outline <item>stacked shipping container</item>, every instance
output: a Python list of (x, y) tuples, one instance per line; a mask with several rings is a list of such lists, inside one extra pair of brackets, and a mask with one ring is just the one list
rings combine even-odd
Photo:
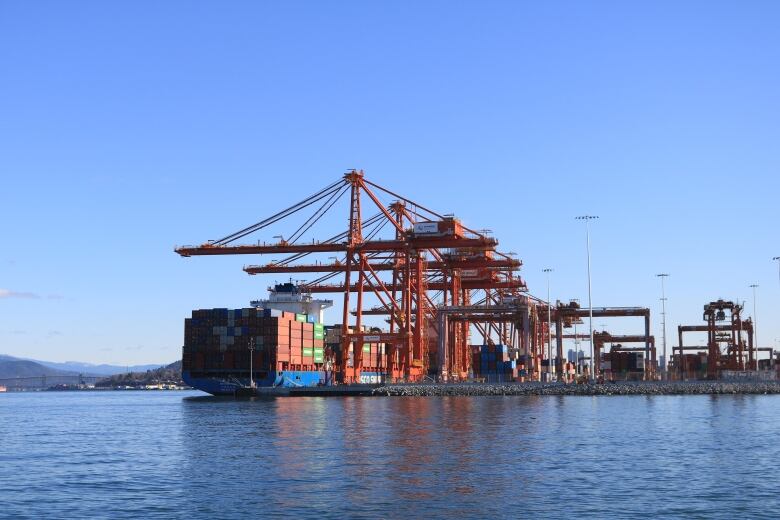
[(706, 377), (708, 366), (708, 353), (697, 353), (695, 354), (683, 354), (682, 357), (678, 354), (674, 354), (672, 359), (677, 371), (681, 373), (682, 377), (694, 379), (701, 379)]
[(600, 366), (601, 372), (606, 379), (622, 379), (641, 378), (645, 369), (645, 356), (643, 352), (610, 351), (601, 355)]
[[(193, 386), (212, 393), (231, 393), (236, 386), (248, 385), (250, 354), (254, 382), (260, 386), (306, 386), (331, 383), (335, 366), (341, 362), (341, 330), (339, 326), (325, 328), (313, 315), (299, 314), (277, 310), (252, 308), (232, 309), (219, 309), (193, 310), (191, 318), (185, 319), (185, 338), (183, 350), (183, 377)], [(384, 381), (387, 370), (387, 357), (385, 345), (381, 343), (367, 342), (358, 347), (362, 361), (361, 382), (376, 383)], [(346, 367), (354, 367), (355, 352), (350, 346)], [(371, 332), (367, 328), (362, 332)]]
[(504, 381), (515, 380), (526, 375), (524, 362), (518, 365), (518, 360), (510, 360), (508, 345), (482, 345), (472, 346), (472, 368), (476, 376), (491, 381)]
[(326, 360), (324, 346), (324, 326), (315, 322), (316, 317), (268, 309), (247, 308), (230, 310), (222, 309), (193, 310), (192, 317), (185, 320), (185, 338), (183, 352), (183, 370), (198, 373), (248, 374), (249, 367), (250, 343), (254, 347), (252, 360), (253, 370), (261, 377), (265, 373), (287, 370), (320, 371)]

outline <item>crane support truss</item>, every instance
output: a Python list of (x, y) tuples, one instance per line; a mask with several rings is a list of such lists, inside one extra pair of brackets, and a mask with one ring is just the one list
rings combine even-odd
[[(707, 325), (678, 325), (678, 345), (672, 349), (677, 352), (677, 368), (681, 377), (690, 370), (684, 355), (684, 351), (707, 351), (707, 376), (710, 380), (720, 377), (721, 370), (754, 370), (758, 369), (757, 352), (754, 343), (754, 326), (751, 319), (741, 319), (742, 306), (731, 301), (717, 300), (704, 305), (703, 319)], [(707, 332), (707, 346), (684, 346), (684, 336), (685, 332)]]
[[(519, 296), (528, 289), (516, 273), (522, 265), (520, 261), (497, 251), (498, 241), (484, 233), (465, 228), (456, 218), (442, 215), (366, 179), (362, 171), (352, 170), (341, 179), (298, 203), (259, 222), (219, 239), (199, 245), (175, 248), (182, 257), (248, 254), (266, 255), (287, 254), (292, 256), (262, 265), (251, 265), (243, 268), (248, 274), (323, 273), (320, 277), (302, 284), (300, 289), (313, 293), (343, 293), (340, 364), (336, 366), (339, 380), (346, 383), (359, 381), (363, 365), (362, 342), (385, 342), (387, 357), (387, 373), (391, 380), (417, 381), (436, 372), (465, 376), (469, 369), (469, 321), (461, 319), (455, 327), (447, 331), (448, 349), (444, 356), (434, 348), (437, 336), (441, 336), (441, 322), (437, 319), (441, 306), (471, 305), (474, 291), (486, 291), (485, 306), (494, 305), (498, 294)], [(305, 242), (301, 239), (339, 199), (348, 194), (347, 231), (326, 239)], [(273, 243), (235, 244), (239, 240), (297, 214), (305, 208), (317, 208), (287, 240), (278, 235), (279, 241)], [(371, 332), (365, 327), (363, 316), (382, 314), (388, 317), (389, 331)], [(306, 256), (319, 253), (344, 255), (333, 262), (298, 263)], [(487, 337), (495, 326), (483, 318), (475, 327)], [(380, 231), (388, 224), (393, 237), (376, 238)], [(343, 277), (343, 283), (324, 283), (338, 274)], [(366, 299), (378, 301), (379, 305), (367, 309)], [(362, 217), (366, 208), (378, 213), (368, 218)], [(393, 202), (385, 206), (379, 197), (393, 197)]]
[[(641, 317), (644, 321), (644, 334), (630, 337), (636, 338), (636, 342), (644, 343), (645, 361), (644, 374), (647, 379), (654, 379), (655, 371), (654, 339), (650, 332), (650, 309), (642, 307), (593, 307), (592, 312), (592, 317)], [(556, 373), (561, 376), (563, 372), (563, 328), (571, 327), (574, 322), (590, 315), (590, 310), (586, 308), (581, 308), (577, 302), (573, 301), (567, 304), (559, 302), (557, 306), (552, 310), (552, 318), (555, 324), (557, 361), (556, 366)], [(600, 368), (598, 338), (594, 333), (594, 359), (590, 361), (594, 367), (594, 374), (598, 377)], [(633, 340), (624, 339), (625, 342), (633, 342)]]
[[(498, 326), (496, 331), (501, 343), (511, 345), (510, 355), (514, 360), (516, 356), (526, 356), (530, 360), (529, 377), (533, 380), (539, 380), (543, 352), (542, 330), (543, 326), (539, 314), (540, 306), (529, 297), (522, 296), (510, 298), (505, 301), (496, 301), (494, 305), (461, 305), (441, 306), (437, 309), (438, 329), (438, 349), (439, 373), (444, 381), (462, 378), (469, 367), (469, 356), (463, 357), (457, 347), (456, 339), (464, 324), (475, 323), (483, 334), (483, 341), (487, 341), (488, 328)], [(492, 300), (491, 295), (487, 295), (486, 299)]]
[(622, 345), (626, 343), (644, 343), (649, 340), (650, 346), (650, 354), (649, 365), (651, 369), (649, 373), (645, 373), (645, 379), (651, 379), (654, 374), (654, 370), (657, 366), (655, 342), (654, 336), (636, 335), (613, 335), (606, 331), (594, 332), (594, 352), (596, 372), (601, 373), (601, 354), (606, 343), (612, 344), (611, 351), (635, 352), (647, 352), (645, 347), (641, 347), (627, 348)]

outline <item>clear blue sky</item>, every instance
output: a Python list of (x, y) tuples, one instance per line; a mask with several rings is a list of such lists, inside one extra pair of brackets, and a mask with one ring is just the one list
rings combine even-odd
[[(36, 2), (8, 0), (0, 3), (0, 176), (2, 183), (0, 270), (0, 353), (44, 359), (123, 363), (165, 362), (179, 358), (184, 318), (193, 307), (244, 306), (274, 279), (248, 276), (240, 270), (250, 257), (179, 259), (172, 247), (222, 236), (286, 206), (338, 178), (348, 168), (363, 168), (370, 178), (441, 211), (457, 213), (469, 226), (492, 229), (505, 250), (519, 253), (531, 292), (545, 295), (543, 267), (553, 267), (553, 298), (587, 298), (584, 228), (574, 217), (585, 212), (601, 216), (593, 227), (593, 305), (659, 307), (660, 285), (654, 273), (668, 271), (669, 334), (682, 322), (700, 323), (702, 304), (718, 297), (746, 299), (752, 315), (750, 283), (759, 283), (758, 334), (764, 346), (779, 338), (780, 285), (774, 256), (780, 255), (777, 213), (780, 165), (780, 5), (776, 2), (312, 2)], [(341, 230), (346, 220), (320, 233), (324, 238)], [(640, 325), (627, 323), (612, 330), (639, 330)], [(656, 312), (653, 332), (661, 336)]]

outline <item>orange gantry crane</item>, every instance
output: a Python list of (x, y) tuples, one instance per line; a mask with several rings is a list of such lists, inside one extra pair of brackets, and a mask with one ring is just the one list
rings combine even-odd
[[(476, 291), (485, 291), (484, 301), (490, 302), (498, 294), (519, 294), (527, 289), (523, 280), (516, 274), (522, 263), (510, 255), (497, 252), (497, 239), (463, 226), (458, 219), (437, 213), (366, 179), (363, 171), (351, 170), (341, 179), (294, 205), (262, 221), (219, 239), (199, 245), (175, 248), (183, 257), (233, 254), (290, 255), (263, 265), (250, 265), (243, 269), (251, 275), (289, 273), (322, 273), (320, 277), (302, 284), (301, 288), (312, 293), (343, 293), (340, 354), (336, 369), (342, 382), (359, 382), (362, 365), (362, 348), (356, 348), (366, 342), (385, 343), (388, 377), (394, 381), (417, 381), (437, 370), (465, 378), (470, 368), (469, 322), (462, 323), (447, 336), (450, 355), (446, 357), (446, 365), (438, 366), (435, 343), (437, 306), (470, 305)], [(348, 230), (324, 240), (303, 240), (314, 226), (345, 194), (349, 194)], [(277, 234), (278, 242), (238, 245), (237, 241), (313, 207), (315, 211), (285, 239)], [(364, 327), (363, 315), (386, 315), (389, 329), (378, 333)], [(337, 254), (343, 257), (328, 257), (328, 262), (299, 263), (312, 254)], [(362, 218), (366, 206), (378, 212), (369, 218)], [(337, 275), (343, 275), (342, 283), (325, 283)], [(387, 226), (391, 236), (378, 237)], [(379, 305), (367, 307), (369, 298)], [(381, 197), (393, 199), (384, 205)], [(490, 330), (478, 329), (485, 337)], [(348, 362), (350, 349), (352, 353), (351, 367)], [(356, 310), (350, 311), (354, 299)]]

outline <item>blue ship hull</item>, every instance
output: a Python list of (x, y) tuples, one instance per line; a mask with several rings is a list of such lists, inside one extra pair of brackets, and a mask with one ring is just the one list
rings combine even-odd
[[(332, 374), (324, 371), (281, 371), (262, 379), (254, 380), (256, 387), (281, 388), (295, 388), (325, 386), (333, 385)], [(234, 395), (236, 392), (249, 386), (249, 377), (242, 378), (232, 377), (228, 379), (222, 379), (216, 376), (212, 377), (193, 377), (189, 371), (182, 371), (182, 379), (187, 385), (215, 396)], [(387, 380), (385, 374), (373, 372), (363, 372), (361, 376), (361, 383), (383, 383)]]

